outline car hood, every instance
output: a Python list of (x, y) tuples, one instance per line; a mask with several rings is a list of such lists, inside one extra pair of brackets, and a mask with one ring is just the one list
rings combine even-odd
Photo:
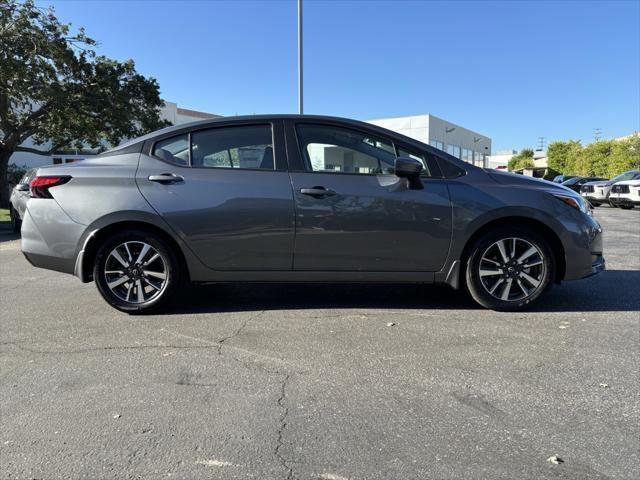
[(553, 193), (559, 193), (576, 195), (575, 191), (563, 185), (542, 179), (495, 170), (486, 170), (487, 174), (496, 182), (505, 185), (510, 185), (516, 187), (538, 189), (547, 191)]
[(615, 185), (625, 185), (636, 186), (640, 186), (640, 180), (626, 180), (628, 181), (624, 181), (616, 182)]

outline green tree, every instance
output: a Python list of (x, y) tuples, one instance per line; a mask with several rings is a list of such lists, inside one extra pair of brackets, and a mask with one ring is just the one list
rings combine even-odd
[(558, 174), (563, 174), (568, 175), (573, 174), (571, 171), (576, 154), (580, 151), (582, 147), (579, 141), (571, 140), (566, 142), (562, 141), (551, 142), (547, 149), (548, 165), (549, 169), (554, 171)]
[(517, 170), (528, 167), (534, 167), (534, 151), (531, 149), (523, 149), (508, 162), (508, 170), (511, 171)]
[[(123, 139), (134, 137), (166, 125), (159, 115), (162, 102), (157, 81), (137, 73), (133, 60), (121, 62), (97, 55), (93, 48), (97, 44), (81, 28), (70, 34), (70, 25), (62, 23), (56, 18), (53, 9), (44, 10), (35, 6), (32, 0), (19, 3), (15, 0), (0, 0), (0, 204), (5, 206), (8, 202), (7, 166), (13, 152), (25, 151), (47, 155), (64, 148), (99, 147), (104, 140), (114, 146)], [(38, 146), (48, 145), (45, 149), (26, 148), (19, 146), (30, 136)]]

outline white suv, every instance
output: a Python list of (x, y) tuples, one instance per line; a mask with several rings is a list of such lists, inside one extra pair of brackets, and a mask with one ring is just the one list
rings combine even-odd
[(612, 186), (619, 182), (640, 179), (640, 170), (630, 170), (619, 175), (607, 181), (594, 181), (585, 183), (581, 188), (580, 193), (582, 197), (590, 202), (593, 207), (597, 207), (604, 203), (608, 202)]
[(631, 209), (640, 205), (640, 179), (623, 181), (613, 184), (609, 197), (610, 206), (619, 207), (625, 209)]

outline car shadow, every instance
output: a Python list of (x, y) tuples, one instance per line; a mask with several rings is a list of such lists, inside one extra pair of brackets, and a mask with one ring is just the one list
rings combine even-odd
[(15, 240), (20, 239), (20, 234), (16, 232), (13, 231), (10, 226), (6, 225), (1, 225), (0, 228), (0, 243), (2, 243)]
[[(265, 284), (247, 283), (231, 285), (195, 285), (183, 293), (173, 307), (165, 313), (171, 314), (274, 310), (362, 308), (381, 309), (415, 309), (472, 310), (480, 308), (465, 291), (457, 291), (445, 286), (406, 284)], [(559, 286), (554, 286), (528, 311), (537, 312), (640, 311), (640, 270), (610, 270), (590, 278), (578, 281), (564, 282)]]

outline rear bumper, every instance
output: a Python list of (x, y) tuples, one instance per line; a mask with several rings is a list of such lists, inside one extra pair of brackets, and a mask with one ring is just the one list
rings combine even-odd
[(26, 259), (34, 266), (66, 273), (73, 274), (77, 255), (78, 242), (85, 230), (84, 226), (73, 221), (67, 215), (53, 199), (32, 199), (27, 207), (23, 218), (21, 232), (21, 249)]

